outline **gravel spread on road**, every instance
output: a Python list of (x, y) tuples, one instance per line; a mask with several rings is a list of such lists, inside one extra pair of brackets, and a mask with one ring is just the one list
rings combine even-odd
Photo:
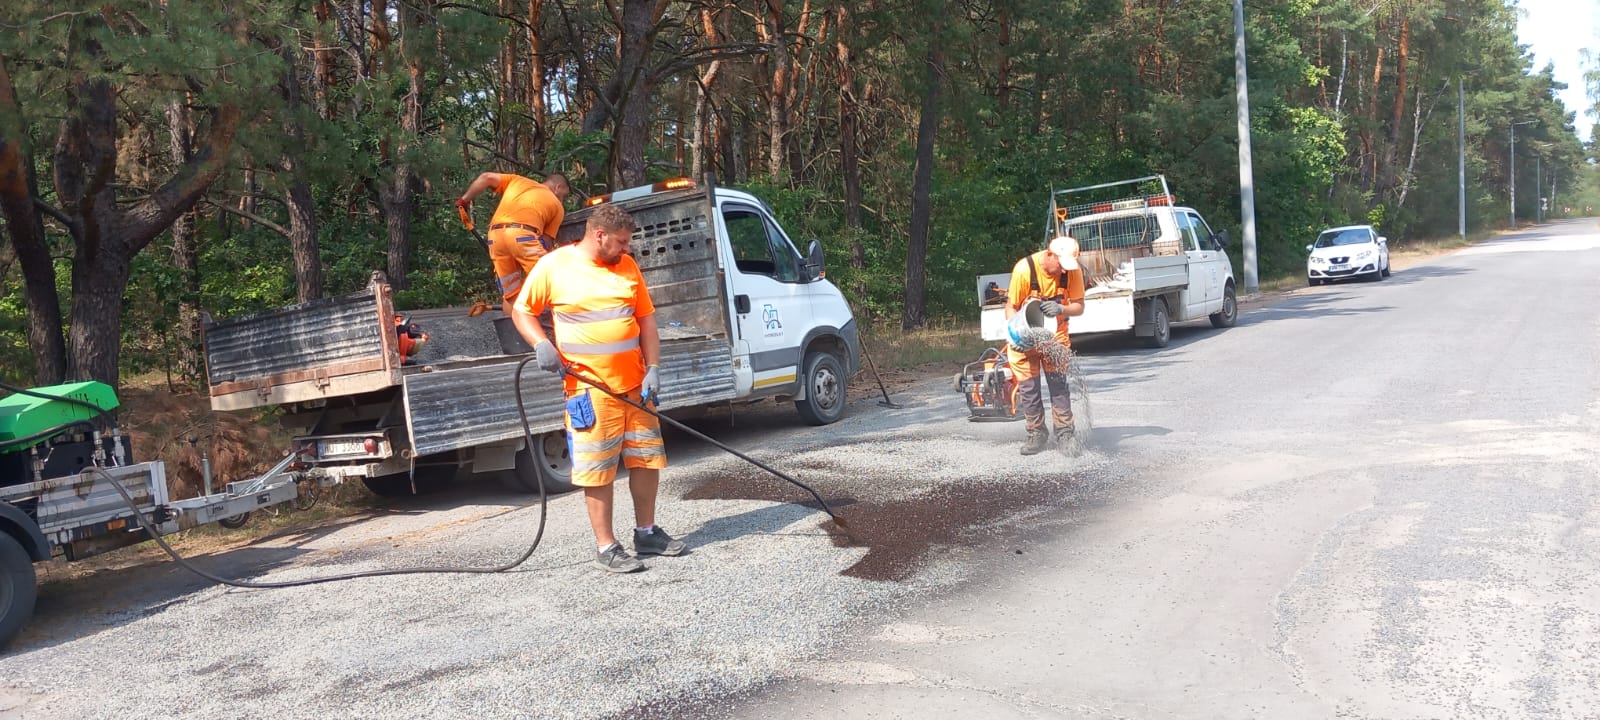
[[(751, 466), (682, 435), (669, 435), (670, 468), (665, 470), (659, 523), (692, 547), (682, 558), (646, 558), (647, 572), (613, 577), (592, 567), (593, 541), (577, 494), (553, 498), (544, 543), (526, 566), (507, 574), (404, 576), (280, 590), (200, 589), (167, 565), (147, 569), (172, 575), (174, 582), (104, 599), (102, 611), (54, 615), (46, 607), (0, 663), (0, 696), (21, 704), (17, 712), (29, 718), (255, 716), (282, 718), (406, 716), (586, 718), (627, 715), (642, 707), (692, 707), (778, 679), (858, 631), (865, 618), (877, 617), (968, 577), (974, 562), (1025, 561), (1024, 548), (992, 547), (986, 542), (1020, 520), (1065, 512), (1106, 486), (1108, 458), (1092, 450), (1079, 457), (1020, 457), (1021, 423), (969, 423), (960, 395), (933, 380), (895, 398), (906, 408), (892, 411), (858, 400), (843, 421), (817, 429), (802, 425), (785, 402), (698, 420), (700, 429), (816, 485), (851, 522), (857, 541), (836, 543), (806, 494)], [(408, 565), (493, 565), (515, 556), (532, 537), (538, 511), (482, 482), (443, 495), (397, 500), (384, 515), (276, 538), (198, 561), (213, 571), (272, 580)], [(626, 538), (632, 503), (618, 487), (619, 535)]]

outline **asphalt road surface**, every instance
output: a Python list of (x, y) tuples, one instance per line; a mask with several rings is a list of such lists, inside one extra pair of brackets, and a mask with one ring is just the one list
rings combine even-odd
[[(1148, 718), (1185, 717), (1558, 718), (1594, 716), (1600, 703), (1599, 371), (1600, 223), (1557, 223), (1398, 271), (1389, 280), (1303, 290), (1242, 313), (1238, 327), (1220, 332), (1203, 322), (1174, 328), (1172, 347), (1150, 352), (1115, 340), (1079, 343), (1096, 425), (1085, 455), (1018, 457), (1019, 425), (971, 423), (948, 378), (928, 378), (896, 392), (897, 410), (860, 398), (840, 423), (808, 428), (784, 404), (745, 408), (696, 421), (698, 427), (813, 484), (851, 520), (848, 536), (827, 525), (803, 493), (685, 436), (670, 434), (660, 522), (694, 548), (682, 558), (648, 560), (648, 572), (618, 577), (597, 572), (580, 496), (553, 498), (545, 540), (526, 567), (505, 575), (393, 577), (278, 591), (215, 588), (166, 563), (115, 569), (43, 588), (37, 619), (0, 659), (0, 718), (340, 717), (609, 718)], [(271, 581), (416, 564), (491, 565), (515, 556), (530, 541), (538, 509), (483, 482), (438, 495), (394, 501), (368, 515), (198, 558), (210, 571)]]
[(1126, 493), (1086, 515), (1039, 526), (1014, 542), (1028, 553), (994, 567), (967, 591), (924, 604), (737, 708), (740, 718), (1600, 718), (1600, 224), (1587, 220), (1555, 223), (1398, 271), (1388, 281), (1320, 287), (1244, 315), (1233, 330), (1175, 332), (1175, 346), (1159, 353), (1089, 350), (1099, 440), (1116, 452)]

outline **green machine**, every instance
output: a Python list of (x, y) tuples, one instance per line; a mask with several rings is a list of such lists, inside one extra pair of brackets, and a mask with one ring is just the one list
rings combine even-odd
[(103, 411), (112, 411), (120, 405), (113, 389), (105, 383), (86, 381), (32, 389), (29, 393), (17, 392), (0, 399), (0, 486), (9, 486), (74, 475), (93, 462), (97, 451), (114, 464), (130, 464), (131, 460), (125, 439), (109, 431), (113, 425)]

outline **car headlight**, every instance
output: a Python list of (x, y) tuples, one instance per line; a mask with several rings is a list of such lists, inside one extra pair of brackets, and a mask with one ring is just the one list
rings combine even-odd
[(1316, 265), (1320, 265), (1327, 264), (1327, 259), (1322, 257), (1310, 257), (1310, 263)]
[(1366, 259), (1370, 257), (1374, 254), (1372, 250), (1365, 250), (1356, 256), (1356, 260), (1362, 260)]

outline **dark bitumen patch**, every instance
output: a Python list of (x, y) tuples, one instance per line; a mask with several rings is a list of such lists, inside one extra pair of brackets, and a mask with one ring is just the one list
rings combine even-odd
[[(847, 523), (842, 528), (830, 518), (819, 523), (837, 547), (865, 547), (869, 551), (862, 559), (841, 573), (845, 576), (877, 581), (904, 582), (915, 573), (925, 559), (940, 546), (951, 546), (976, 539), (978, 529), (1003, 524), (1008, 518), (1029, 510), (1065, 507), (1081, 496), (1074, 492), (1075, 476), (1067, 474), (1043, 474), (1004, 478), (981, 478), (969, 484), (943, 484), (908, 497), (852, 498), (844, 495), (837, 480), (815, 480), (817, 476), (841, 478), (853, 485), (879, 488), (918, 487), (916, 480), (906, 476), (862, 477), (858, 470), (822, 467), (823, 463), (804, 463), (813, 473), (807, 481)], [(687, 500), (755, 500), (798, 504), (819, 509), (813, 498), (800, 489), (775, 480), (756, 480), (746, 473), (711, 475), (683, 497)]]

